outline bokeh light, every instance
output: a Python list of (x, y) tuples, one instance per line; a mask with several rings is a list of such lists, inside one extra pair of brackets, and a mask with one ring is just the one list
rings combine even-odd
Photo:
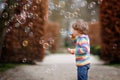
[(24, 40), (22, 44), (24, 47), (27, 47), (29, 42), (26, 40)]

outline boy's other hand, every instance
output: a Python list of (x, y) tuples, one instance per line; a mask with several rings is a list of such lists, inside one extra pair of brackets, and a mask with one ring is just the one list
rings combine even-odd
[(69, 48), (67, 49), (69, 53), (70, 52), (72, 54), (74, 54), (74, 49), (72, 49)]

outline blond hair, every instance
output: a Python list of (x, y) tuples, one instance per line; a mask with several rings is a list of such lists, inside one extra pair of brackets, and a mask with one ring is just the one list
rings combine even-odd
[(80, 19), (81, 20), (77, 20), (72, 26), (73, 29), (78, 31), (79, 33), (84, 34), (88, 34), (88, 23)]

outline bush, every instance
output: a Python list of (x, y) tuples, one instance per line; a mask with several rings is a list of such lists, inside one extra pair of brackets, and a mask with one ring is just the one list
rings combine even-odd
[[(2, 40), (2, 49), (1, 58), (0, 60), (3, 62), (18, 62), (22, 60), (32, 61), (33, 60), (38, 60), (42, 61), (44, 57), (44, 50), (42, 45), (40, 44), (39, 43), (40, 38), (43, 36), (44, 36), (45, 30), (44, 28), (47, 21), (46, 14), (47, 16), (48, 5), (47, 0), (43, 0), (41, 1), (39, 0), (36, 4), (36, 0), (32, 0), (32, 5), (30, 5), (30, 8), (26, 10), (24, 10), (24, 8), (29, 2), (25, 0), (7, 0), (8, 7), (6, 7), (5, 12), (9, 13), (8, 18), (3, 19), (0, 15), (0, 26), (6, 29), (7, 27), (7, 31), (6, 33), (2, 33), (4, 35), (0, 35), (1, 36), (6, 35), (3, 37), (1, 37), (5, 40)], [(21, 16), (20, 21), (19, 22), (19, 18), (21, 14), (26, 14), (23, 16), (29, 15), (29, 18), (28, 16), (24, 18), (23, 19)], [(9, 7), (15, 5), (15, 3), (17, 4), (15, 8), (10, 9)], [(2, 24), (6, 22), (6, 21), (10, 23), (6, 25)], [(9, 17), (13, 17), (12, 18), (8, 19)], [(4, 29), (2, 32), (5, 32)], [(10, 30), (9, 32), (8, 30), (9, 28)], [(17, 14), (16, 15), (16, 16), (13, 15)], [(21, 22), (21, 18), (22, 18), (22, 20)], [(15, 25), (18, 24), (20, 25)], [(1, 32), (1, 28), (0, 31)], [(0, 48), (1, 50), (1, 46)], [(23, 12), (24, 11), (26, 12)]]
[(91, 54), (98, 55), (100, 55), (100, 49), (101, 51), (100, 46), (96, 45), (95, 46), (91, 46), (90, 50), (91, 48)]
[(116, 0), (103, 0), (100, 6), (100, 14), (101, 30), (102, 39), (101, 50), (101, 55), (100, 55), (102, 59), (110, 63), (120, 63), (120, 6), (119, 8), (120, 3), (120, 2), (119, 2)]

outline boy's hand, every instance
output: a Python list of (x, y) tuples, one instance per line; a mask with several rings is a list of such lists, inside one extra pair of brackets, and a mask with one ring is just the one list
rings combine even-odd
[(72, 32), (69, 32), (68, 34), (71, 39), (75, 39), (75, 37)]
[(72, 34), (69, 35), (72, 40), (76, 39), (74, 38), (76, 37)]
[(72, 49), (69, 48), (67, 49), (69, 53), (70, 52), (72, 54), (74, 54), (74, 49)]

